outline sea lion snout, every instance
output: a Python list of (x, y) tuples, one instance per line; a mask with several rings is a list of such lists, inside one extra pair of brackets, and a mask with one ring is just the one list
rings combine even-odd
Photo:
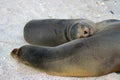
[(94, 27), (90, 25), (86, 23), (87, 24), (81, 24), (83, 23), (77, 25), (77, 32), (76, 37), (79, 38), (84, 38), (89, 36), (93, 34), (93, 28), (91, 27)]
[(81, 30), (82, 34), (82, 37), (88, 37), (90, 34), (90, 30), (88, 26), (84, 26), (82, 32)]
[(11, 51), (11, 55), (13, 58), (17, 58), (18, 53), (19, 49), (17, 48), (16, 48)]

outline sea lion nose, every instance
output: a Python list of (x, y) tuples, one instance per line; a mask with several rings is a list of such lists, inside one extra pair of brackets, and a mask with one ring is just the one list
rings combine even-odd
[(90, 31), (88, 27), (84, 27), (83, 30), (82, 34), (83, 32), (83, 37), (86, 37), (90, 35)]
[(16, 48), (11, 51), (11, 56), (14, 57), (18, 54), (18, 50), (20, 49)]
[(88, 34), (88, 31), (84, 31), (84, 34)]

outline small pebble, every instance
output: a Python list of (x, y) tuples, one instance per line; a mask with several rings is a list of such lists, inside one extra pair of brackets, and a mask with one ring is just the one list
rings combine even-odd
[(112, 11), (109, 12), (112, 14), (114, 14), (114, 12)]

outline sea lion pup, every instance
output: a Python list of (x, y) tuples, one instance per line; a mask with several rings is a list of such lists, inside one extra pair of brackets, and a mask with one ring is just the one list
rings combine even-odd
[(110, 73), (120, 71), (120, 23), (116, 24), (107, 26), (110, 28), (107, 28), (90, 37), (86, 38), (79, 39), (73, 40), (64, 44), (54, 47), (36, 46), (27, 45), (22, 47), (18, 49), (14, 49), (11, 53), (12, 56), (19, 61), (37, 68), (44, 72), (45, 72), (52, 75), (65, 76), (73, 76), (88, 77), (92, 77), (101, 76)]
[(93, 35), (93, 34), (95, 30), (95, 23), (92, 22), (92, 21), (85, 19), (47, 19), (43, 20), (33, 20), (27, 23), (24, 28), (24, 38), (28, 43), (33, 44), (47, 46), (56, 46), (67, 42), (75, 39), (87, 37), (91, 35)]

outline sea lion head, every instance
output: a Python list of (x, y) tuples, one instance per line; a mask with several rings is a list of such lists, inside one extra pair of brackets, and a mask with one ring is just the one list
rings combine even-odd
[(94, 34), (95, 32), (95, 23), (90, 22), (92, 23), (90, 23), (84, 22), (81, 22), (74, 24), (69, 31), (70, 38), (71, 40), (76, 39), (88, 37)]
[(17, 48), (13, 49), (11, 52), (11, 56), (16, 59), (18, 58), (18, 53), (19, 49)]
[(29, 64), (26, 59), (25, 57), (26, 51), (23, 51), (23, 48), (16, 48), (11, 51), (11, 56), (19, 62), (21, 62), (27, 65), (29, 65)]
[[(42, 54), (44, 51), (45, 50), (40, 50), (42, 52), (39, 52), (39, 51), (38, 47), (36, 46), (25, 45), (19, 48), (16, 48), (11, 51), (11, 56), (19, 62), (29, 66), (36, 67), (40, 67), (40, 63), (41, 65), (43, 63), (41, 57), (42, 56), (45, 54)], [(39, 54), (38, 53), (42, 53), (40, 54)]]

